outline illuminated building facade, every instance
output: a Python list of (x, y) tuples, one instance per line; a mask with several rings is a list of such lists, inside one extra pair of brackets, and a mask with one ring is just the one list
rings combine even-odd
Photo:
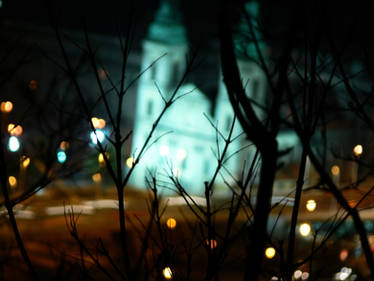
[[(132, 185), (144, 188), (151, 176), (156, 176), (161, 186), (173, 188), (170, 184), (170, 177), (177, 177), (190, 193), (199, 194), (204, 193), (204, 182), (211, 179), (217, 166), (219, 156), (222, 152), (225, 144), (220, 134), (227, 137), (233, 122), (234, 114), (221, 77), (218, 82), (218, 91), (214, 104), (207, 96), (192, 83), (183, 84), (177, 91), (175, 97), (179, 99), (168, 109), (155, 130), (145, 149), (145, 153), (139, 156), (155, 121), (165, 106), (165, 100), (169, 99), (173, 94), (186, 69), (186, 57), (188, 50), (188, 40), (182, 18), (177, 9), (168, 1), (162, 1), (154, 19), (149, 28), (147, 37), (143, 43), (143, 51), (141, 69), (148, 69), (140, 79), (138, 87), (132, 153), (134, 159), (140, 158), (139, 164), (133, 174)], [(246, 90), (250, 98), (261, 104), (265, 102), (265, 96), (266, 80), (260, 68), (253, 62), (243, 57), (237, 61), (243, 77), (248, 82)], [(233, 182), (231, 175), (236, 176), (241, 170), (241, 159), (244, 153), (251, 154), (251, 149), (244, 150), (240, 153), (234, 153), (247, 145), (243, 137), (231, 143), (226, 154), (227, 161), (224, 162), (224, 167), (215, 182), (218, 191), (225, 192), (224, 179), (229, 183)], [(233, 137), (240, 135), (241, 131), (240, 125), (236, 121), (233, 131)], [(257, 3), (250, 3), (250, 12), (258, 12)], [(219, 130), (218, 134), (214, 126)]]

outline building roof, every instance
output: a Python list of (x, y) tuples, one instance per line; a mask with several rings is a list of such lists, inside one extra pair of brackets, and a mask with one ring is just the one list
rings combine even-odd
[(160, 4), (159, 8), (156, 13), (155, 18), (151, 24), (148, 31), (147, 38), (148, 40), (152, 40), (174, 45), (187, 44), (188, 41), (186, 33), (186, 29), (184, 24), (182, 15), (179, 8), (179, 1), (175, 0), (162, 0)]

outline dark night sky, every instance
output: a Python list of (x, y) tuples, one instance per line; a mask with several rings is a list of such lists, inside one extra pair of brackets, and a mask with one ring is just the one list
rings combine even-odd
[[(328, 31), (327, 26), (331, 26), (333, 34), (344, 40), (350, 27), (355, 26), (354, 34), (358, 36), (365, 42), (369, 41), (372, 26), (374, 26), (374, 22), (371, 11), (368, 6), (368, 1), (361, 0), (355, 1), (305, 1), (283, 1), (261, 0), (261, 9), (262, 19), (269, 30), (278, 32), (287, 29), (291, 21), (297, 22), (301, 29), (308, 13), (319, 14), (314, 23), (322, 25), (321, 32)], [(106, 33), (115, 31), (115, 20), (124, 26), (126, 22), (129, 5), (132, 1), (137, 10), (135, 19), (138, 26), (137, 35), (142, 38), (158, 4), (158, 0), (115, 1), (111, 0), (103, 1), (76, 1), (72, 0), (58, 1), (51, 0), (52, 5), (59, 16), (59, 21), (68, 27), (80, 28), (83, 14), (89, 24), (89, 28), (94, 31)], [(195, 42), (202, 41), (208, 41), (216, 37), (222, 1), (218, 0), (188, 0), (181, 3), (189, 33), (190, 39)], [(3, 0), (4, 4), (1, 12), (8, 18), (44, 24), (48, 22), (48, 13), (44, 3), (49, 1), (37, 0), (33, 1), (27, 0)], [(292, 12), (297, 18), (292, 21), (295, 17), (289, 16)], [(270, 37), (277, 37), (276, 33)]]

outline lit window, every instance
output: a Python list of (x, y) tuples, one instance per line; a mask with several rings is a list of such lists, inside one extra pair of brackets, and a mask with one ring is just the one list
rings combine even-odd
[(225, 121), (224, 128), (227, 132), (228, 131), (231, 129), (232, 123), (232, 118), (230, 114), (229, 116), (227, 116)]
[(259, 84), (259, 80), (258, 79), (254, 79), (252, 82), (252, 92), (251, 96), (254, 100), (255, 99), (258, 97)]
[(156, 71), (155, 66), (152, 66), (150, 70), (151, 72), (151, 80), (155, 80), (156, 76)]
[(151, 116), (153, 113), (153, 101), (151, 100), (150, 99), (147, 103), (147, 107), (146, 112), (148, 116)]
[(171, 68), (171, 76), (169, 82), (169, 88), (171, 88), (177, 84), (180, 74), (179, 76), (179, 67), (178, 63), (174, 63)]
[(210, 170), (210, 162), (207, 158), (204, 162), (204, 164), (203, 171), (205, 175), (208, 175)]

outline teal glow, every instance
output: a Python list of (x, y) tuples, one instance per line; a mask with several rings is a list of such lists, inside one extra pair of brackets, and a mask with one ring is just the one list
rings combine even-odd
[(19, 150), (20, 146), (20, 143), (17, 137), (13, 136), (12, 136), (9, 138), (8, 147), (11, 152), (15, 152)]
[(95, 132), (91, 132), (90, 137), (93, 144), (97, 144), (98, 140), (101, 144), (101, 141), (102, 143), (105, 137), (105, 135), (103, 131), (99, 129), (98, 130), (97, 128)]
[(67, 158), (67, 156), (65, 152), (61, 150), (60, 149), (57, 153), (57, 159), (59, 163), (63, 163), (66, 162)]

